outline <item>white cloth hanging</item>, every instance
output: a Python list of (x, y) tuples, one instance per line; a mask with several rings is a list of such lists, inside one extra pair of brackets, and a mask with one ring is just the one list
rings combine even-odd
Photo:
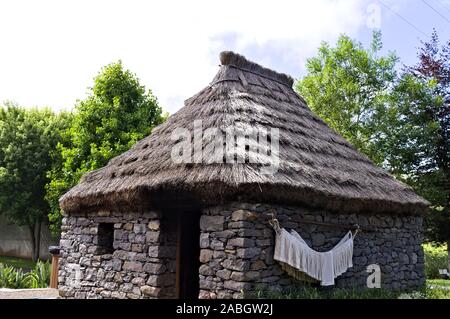
[(352, 262), (353, 252), (353, 236), (350, 230), (330, 251), (324, 252), (318, 252), (309, 247), (300, 235), (292, 229), (290, 233), (284, 229), (280, 228), (277, 231), (274, 256), (274, 259), (280, 262), (285, 263), (321, 282), (322, 286), (334, 285), (334, 279), (343, 273), (349, 268), (353, 266)]

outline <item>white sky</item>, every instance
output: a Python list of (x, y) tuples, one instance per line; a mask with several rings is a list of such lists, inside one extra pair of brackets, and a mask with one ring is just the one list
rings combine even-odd
[(103, 65), (121, 59), (126, 67), (138, 75), (142, 83), (158, 97), (163, 108), (171, 113), (182, 107), (182, 102), (207, 85), (217, 71), (219, 62), (218, 55), (221, 50), (235, 50), (263, 64), (297, 77), (307, 58), (315, 52), (321, 40), (334, 41), (342, 32), (353, 36), (366, 24), (369, 1), (343, 0), (288, 1), (283, 0), (259, 1), (230, 0), (222, 1), (76, 1), (16, 1), (0, 1), (0, 102), (7, 99), (15, 101), (24, 106), (49, 106), (56, 110), (73, 108), (76, 100), (84, 98), (88, 87), (92, 85), (92, 79)]

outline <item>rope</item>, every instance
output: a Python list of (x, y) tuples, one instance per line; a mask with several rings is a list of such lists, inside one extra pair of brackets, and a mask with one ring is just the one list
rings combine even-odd
[(270, 221), (269, 219), (269, 223), (273, 228), (277, 234), (280, 233), (281, 229), (280, 225), (278, 220), (274, 218), (273, 217)]
[[(275, 217), (274, 219), (273, 214), (271, 214), (272, 218), (268, 221), (269, 223), (278, 234), (281, 229), (281, 227), (279, 222)], [(361, 228), (358, 223), (354, 225), (355, 231), (356, 232), (352, 233), (353, 238), (355, 238), (356, 237), (358, 233), (362, 232)], [(326, 226), (325, 224), (324, 226)]]

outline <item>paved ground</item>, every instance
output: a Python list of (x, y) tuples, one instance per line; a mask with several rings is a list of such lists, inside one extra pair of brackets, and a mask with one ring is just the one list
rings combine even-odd
[(8, 289), (0, 288), (0, 299), (55, 299), (59, 297), (58, 290), (49, 288), (33, 289)]

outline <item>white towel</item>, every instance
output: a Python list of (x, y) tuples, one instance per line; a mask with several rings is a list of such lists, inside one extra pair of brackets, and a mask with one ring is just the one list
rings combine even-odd
[(277, 233), (275, 246), (274, 259), (287, 264), (305, 273), (311, 277), (320, 281), (322, 286), (334, 285), (334, 279), (338, 276), (345, 272), (348, 268), (352, 267), (353, 247), (353, 237), (350, 231), (340, 240), (338, 244), (329, 251), (325, 252), (319, 252), (310, 248), (297, 232), (293, 230), (289, 233), (284, 229), (280, 229)]

